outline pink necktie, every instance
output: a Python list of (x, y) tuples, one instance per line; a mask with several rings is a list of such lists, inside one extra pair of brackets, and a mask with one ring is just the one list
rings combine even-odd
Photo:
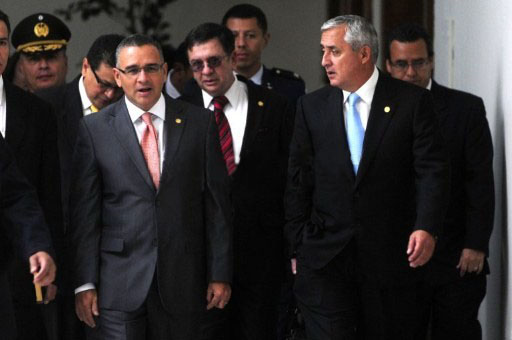
[(142, 115), (142, 119), (146, 125), (146, 128), (143, 133), (141, 141), (141, 146), (148, 168), (150, 174), (156, 189), (158, 189), (159, 185), (160, 177), (160, 162), (158, 148), (158, 135), (152, 123), (151, 113), (146, 112)]
[(218, 96), (213, 98), (214, 112), (219, 131), (219, 136), (220, 140), (221, 148), (229, 175), (232, 175), (236, 168), (231, 130), (227, 119), (225, 115), (223, 110), (224, 106), (228, 103), (228, 99), (224, 96)]

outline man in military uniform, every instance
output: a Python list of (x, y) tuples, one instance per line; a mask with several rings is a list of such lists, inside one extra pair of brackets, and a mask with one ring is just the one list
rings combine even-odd
[(305, 93), (305, 84), (298, 74), (293, 72), (277, 68), (269, 69), (264, 66), (261, 61), (261, 54), (269, 42), (270, 36), (267, 30), (267, 23), (266, 16), (260, 8), (249, 4), (240, 4), (232, 7), (227, 11), (222, 20), (222, 24), (231, 30), (235, 36), (235, 71), (241, 75), (251, 80), (255, 83), (266, 87), (288, 98), (291, 104), (295, 105), (297, 99)]
[(67, 64), (66, 47), (71, 37), (71, 33), (66, 25), (58, 18), (50, 14), (44, 13), (36, 13), (25, 18), (15, 27), (12, 33), (11, 41), (16, 51), (20, 53), (19, 62), (19, 69), (22, 74), (19, 78), (24, 80), (25, 84), (15, 84), (32, 92), (47, 88), (65, 84), (68, 66)]

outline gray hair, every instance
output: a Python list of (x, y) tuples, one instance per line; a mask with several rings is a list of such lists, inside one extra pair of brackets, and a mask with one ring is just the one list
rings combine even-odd
[(377, 34), (373, 25), (364, 18), (356, 15), (343, 15), (327, 20), (321, 27), (321, 31), (322, 33), (333, 28), (343, 25), (346, 25), (346, 31), (344, 39), (351, 47), (354, 52), (366, 45), (370, 47), (373, 63), (375, 64), (377, 61), (379, 51)]

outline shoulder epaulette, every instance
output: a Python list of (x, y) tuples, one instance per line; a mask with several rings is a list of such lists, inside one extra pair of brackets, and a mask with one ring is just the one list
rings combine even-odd
[(299, 74), (292, 71), (287, 70), (279, 68), (275, 68), (275, 67), (270, 70), (273, 75), (284, 78), (291, 79), (303, 82), (303, 81)]

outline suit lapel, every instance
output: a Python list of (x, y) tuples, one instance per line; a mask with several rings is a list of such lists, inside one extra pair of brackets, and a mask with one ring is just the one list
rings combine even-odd
[(160, 183), (161, 184), (172, 176), (171, 170), (176, 167), (172, 167), (174, 157), (177, 151), (186, 122), (186, 118), (183, 113), (183, 107), (181, 102), (171, 99), (166, 96), (163, 97), (166, 99), (166, 118), (164, 124), (164, 128), (166, 132), (165, 151), (165, 155), (162, 173)]
[(363, 152), (361, 161), (356, 178), (356, 187), (360, 182), (362, 177), (363, 177), (376, 153), (380, 144), (382, 138), (393, 116), (396, 106), (394, 99), (394, 95), (391, 91), (390, 87), (386, 85), (386, 76), (380, 73), (373, 98), (363, 145)]
[(6, 120), (5, 139), (8, 145), (14, 150), (19, 150), (22, 144), (26, 130), (25, 116), (26, 112), (24, 105), (29, 105), (29, 103), (22, 103), (16, 94), (14, 86), (4, 80), (4, 85), (6, 97), (6, 103), (7, 107), (6, 112)]
[(80, 121), (83, 116), (83, 110), (82, 103), (79, 91), (79, 85), (78, 85), (80, 77), (78, 77), (70, 84), (65, 89), (65, 94), (63, 100), (65, 100), (64, 107), (64, 114), (62, 118), (65, 129), (65, 133), (67, 140), (68, 144), (73, 151), (74, 145)]
[(445, 98), (444, 92), (442, 89), (436, 82), (432, 81), (431, 93), (433, 97), (434, 108), (438, 118), (439, 124), (442, 125), (447, 116), (446, 111), (447, 104)]
[(150, 176), (138, 139), (135, 129), (129, 115), (124, 98), (115, 103), (116, 107), (110, 112), (113, 116), (110, 122), (112, 128), (121, 145), (128, 154), (148, 186), (154, 191), (154, 185)]
[(262, 95), (261, 91), (258, 91), (257, 85), (247, 84), (248, 92), (248, 108), (246, 126), (244, 132), (243, 140), (240, 155), (240, 163), (242, 163), (244, 159), (248, 154), (248, 150), (251, 150), (251, 146), (254, 142), (256, 136), (259, 130), (263, 116), (265, 113), (267, 103), (266, 102), (266, 98)]
[(343, 104), (344, 100), (343, 93), (339, 88), (333, 88), (327, 99), (325, 110), (320, 117), (328, 117), (324, 127), (329, 130), (333, 128), (342, 132), (340, 133), (337, 132), (333, 134), (334, 138), (339, 138), (335, 144), (340, 146), (338, 149), (341, 155), (341, 166), (346, 175), (355, 180), (355, 177), (348, 144), (345, 124), (343, 110)]

